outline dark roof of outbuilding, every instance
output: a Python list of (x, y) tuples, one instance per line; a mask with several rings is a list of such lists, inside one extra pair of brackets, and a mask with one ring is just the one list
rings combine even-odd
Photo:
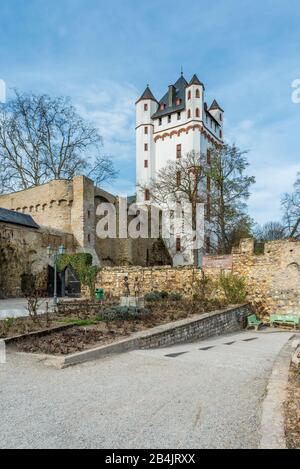
[(152, 92), (149, 86), (150, 85), (148, 85), (142, 95), (137, 102), (137, 103), (143, 100), (153, 100), (157, 102), (157, 101)]
[[(179, 112), (185, 109), (186, 95), (186, 90), (188, 83), (182, 75), (176, 82), (173, 86), (174, 87), (173, 102), (172, 106), (169, 106), (169, 92), (166, 93), (160, 101), (159, 105), (165, 104), (165, 109), (163, 110), (158, 109), (158, 111), (151, 118), (158, 118), (169, 114), (175, 112)], [(180, 105), (176, 105), (176, 101), (179, 97), (180, 101)]]
[(22, 213), (16, 212), (2, 208), (0, 208), (0, 223), (7, 223), (37, 229), (39, 228), (39, 225), (37, 225), (30, 215), (27, 215)]

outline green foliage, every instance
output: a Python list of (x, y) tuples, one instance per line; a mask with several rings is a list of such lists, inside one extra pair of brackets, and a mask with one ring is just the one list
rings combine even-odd
[(207, 275), (206, 275), (204, 270), (202, 268), (201, 270), (201, 278), (195, 282), (194, 287), (194, 293), (193, 297), (194, 301), (199, 301), (203, 303), (207, 302), (211, 296), (214, 289), (215, 285), (214, 281)]
[(126, 307), (116, 306), (118, 307), (113, 307), (105, 310), (101, 315), (99, 318), (100, 319), (107, 322), (112, 321), (121, 320), (138, 319), (143, 318), (150, 314), (149, 311), (143, 308), (130, 307)]
[(231, 273), (229, 274), (222, 273), (220, 276), (219, 281), (220, 286), (224, 292), (226, 298), (230, 304), (240, 304), (245, 302), (247, 297), (245, 279), (237, 275)]
[(64, 254), (59, 257), (57, 266), (59, 271), (63, 271), (68, 266), (72, 268), (75, 272), (78, 278), (81, 283), (89, 288), (91, 298), (94, 298), (95, 286), (96, 278), (99, 271), (98, 267), (92, 265), (93, 259), (91, 254), (87, 253), (78, 253), (74, 254)]
[(171, 293), (169, 297), (171, 301), (181, 301), (182, 299), (182, 295), (179, 293), (178, 293), (175, 292)]
[(169, 293), (165, 291), (154, 291), (145, 295), (145, 300), (149, 302), (156, 302), (169, 299), (172, 301), (179, 301), (182, 299), (182, 295), (180, 293), (172, 292), (174, 293)]
[(91, 254), (87, 253), (77, 253), (75, 254), (64, 254), (60, 256), (59, 257), (57, 264), (58, 271), (62, 271), (69, 266), (70, 267), (74, 269), (76, 273), (81, 271), (83, 270), (88, 266), (92, 266), (92, 263), (93, 259)]
[(31, 294), (32, 294), (36, 287), (36, 277), (31, 273), (25, 273), (21, 275), (21, 290), (24, 295), (27, 296)]
[(154, 302), (159, 301), (163, 299), (160, 293), (161, 292), (154, 291), (145, 295), (145, 300), (149, 302)]

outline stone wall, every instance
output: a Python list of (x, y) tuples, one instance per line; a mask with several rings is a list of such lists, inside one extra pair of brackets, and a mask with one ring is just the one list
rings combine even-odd
[[(123, 281), (125, 276), (129, 277), (129, 282), (132, 293), (134, 292), (134, 287), (135, 277), (139, 278), (142, 289), (141, 293), (145, 294), (151, 291), (161, 291), (181, 293), (184, 297), (191, 297), (195, 292), (196, 284), (199, 284), (202, 277), (202, 273), (200, 269), (189, 267), (178, 267), (174, 268), (170, 266), (162, 266), (158, 267), (127, 267), (105, 268), (100, 271), (97, 277), (96, 288), (104, 288), (105, 292), (114, 297), (119, 297), (123, 295), (124, 291)], [(221, 271), (218, 263), (215, 267), (210, 261), (210, 266), (205, 269), (206, 274), (213, 278), (217, 278)], [(230, 272), (230, 269), (223, 269), (221, 270)]]
[(241, 330), (243, 326), (243, 318), (249, 314), (250, 310), (248, 305), (244, 305), (236, 308), (230, 308), (226, 310), (212, 312), (201, 315), (197, 319), (191, 318), (170, 325), (160, 326), (160, 331), (155, 334), (147, 335), (139, 339), (139, 348), (146, 349), (162, 347), (166, 347), (184, 342), (210, 338), (210, 337), (237, 332)]
[(246, 278), (248, 297), (255, 308), (261, 315), (279, 312), (286, 313), (300, 314), (300, 242), (291, 240), (277, 241), (266, 243), (263, 255), (254, 255), (254, 244), (253, 240), (243, 240), (240, 245), (239, 249), (234, 252), (233, 257), (233, 271)]
[(69, 253), (74, 251), (74, 243), (73, 236), (51, 229), (42, 229), (38, 230), (12, 225), (0, 223), (0, 298), (21, 297), (23, 296), (21, 285), (22, 285), (22, 275), (31, 273), (38, 276), (39, 283), (37, 287), (47, 292), (48, 272), (48, 265), (50, 262), (47, 252), (47, 247), (50, 245), (56, 249), (62, 244), (64, 244)]
[[(233, 256), (209, 256), (204, 258), (204, 271), (211, 278), (217, 279), (221, 272), (233, 272), (245, 278), (249, 302), (254, 306), (258, 315), (265, 316), (275, 312), (300, 314), (300, 242), (290, 240), (265, 243), (265, 253), (261, 255), (254, 255), (254, 240), (243, 240), (239, 248), (234, 250)], [(123, 278), (128, 275), (132, 293), (135, 278), (139, 276), (143, 294), (154, 290), (180, 293), (187, 297), (191, 297), (195, 291), (195, 286), (201, 279), (201, 271), (192, 267), (173, 268), (169, 267), (156, 267), (150, 268), (125, 267), (121, 268), (105, 268), (99, 273), (96, 284), (97, 287), (103, 287), (108, 294), (119, 298), (123, 293)]]
[(118, 198), (94, 185), (93, 181), (83, 176), (76, 176), (73, 181), (59, 180), (53, 181), (43, 185), (26, 190), (5, 195), (0, 195), (0, 207), (31, 215), (38, 225), (60, 230), (74, 236), (75, 248), (77, 252), (87, 252), (93, 255), (94, 264), (99, 266), (136, 265), (142, 266), (151, 265), (165, 265), (171, 262), (166, 247), (157, 239), (99, 239), (96, 235), (97, 224), (101, 218), (97, 214), (97, 207), (102, 202), (114, 204), (118, 220), (119, 210)]
[(10, 194), (0, 196), (0, 206), (6, 209), (31, 215), (38, 225), (42, 225), (68, 232), (71, 232), (71, 212), (73, 201), (73, 183), (65, 180), (57, 180), (46, 184), (23, 191), (17, 192)]

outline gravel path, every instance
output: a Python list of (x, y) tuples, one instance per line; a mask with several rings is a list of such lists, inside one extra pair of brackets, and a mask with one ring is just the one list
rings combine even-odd
[(257, 448), (260, 440), (261, 403), (264, 397), (268, 380), (276, 356), (292, 334), (288, 333), (265, 333), (247, 332), (169, 348), (147, 351), (136, 351), (63, 370), (48, 369), (34, 357), (9, 353), (7, 365), (0, 365), (0, 413), (1, 417), (0, 448), (230, 448)]

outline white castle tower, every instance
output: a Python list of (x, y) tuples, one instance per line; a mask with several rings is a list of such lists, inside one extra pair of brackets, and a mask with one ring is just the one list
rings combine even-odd
[[(195, 74), (189, 84), (182, 75), (174, 85), (170, 85), (168, 91), (158, 102), (148, 86), (136, 104), (136, 152), (137, 186), (146, 186), (155, 175), (157, 171), (166, 166), (167, 162), (179, 158), (192, 151), (199, 153), (206, 153), (211, 147), (223, 145), (223, 110), (214, 99), (210, 109), (205, 102), (205, 88)], [(147, 201), (150, 197), (149, 193), (137, 189), (137, 199), (139, 203)]]
[[(209, 108), (205, 101), (205, 87), (195, 74), (189, 83), (185, 79), (183, 73), (174, 85), (169, 85), (167, 93), (158, 102), (148, 86), (136, 104), (136, 156), (137, 204), (151, 203), (151, 196), (150, 191), (147, 187), (155, 177), (158, 171), (166, 166), (169, 161), (175, 161), (192, 151), (207, 155), (212, 148), (221, 146), (223, 142), (223, 121), (224, 111), (215, 100)], [(206, 245), (209, 252), (209, 238)], [(146, 189), (141, 191), (140, 186)]]

